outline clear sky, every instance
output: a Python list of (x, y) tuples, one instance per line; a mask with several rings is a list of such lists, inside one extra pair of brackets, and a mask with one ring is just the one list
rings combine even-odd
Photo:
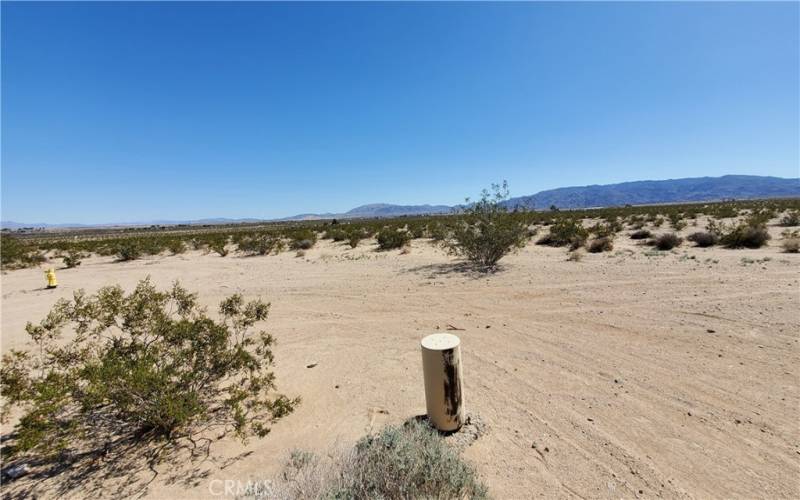
[(212, 217), (280, 217), (304, 212), (343, 211), (367, 202), (456, 204), (494, 181), (508, 179), (513, 196), (563, 186), (736, 173), (797, 177), (800, 160), (800, 3), (343, 3), (2, 3), (2, 8), (2, 219), (24, 222), (121, 222)]

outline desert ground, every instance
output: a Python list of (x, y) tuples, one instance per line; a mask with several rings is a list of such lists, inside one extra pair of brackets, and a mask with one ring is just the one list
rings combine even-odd
[(40, 320), (57, 300), (82, 287), (91, 293), (103, 285), (119, 284), (128, 290), (148, 275), (161, 287), (178, 280), (212, 309), (234, 291), (272, 302), (266, 329), (277, 338), (275, 371), (280, 392), (303, 399), (295, 412), (277, 423), (267, 437), (242, 444), (231, 436), (216, 441), (205, 458), (127, 472), (129, 477), (70, 479), (70, 470), (51, 478), (25, 477), (4, 486), (4, 497), (67, 497), (141, 495), (150, 498), (219, 498), (210, 486), (214, 480), (260, 481), (277, 475), (291, 449), (300, 448), (322, 453), (348, 444), (388, 423), (400, 423), (425, 411), (419, 340), (429, 333), (451, 331), (462, 339), (466, 409), (484, 420), (487, 429), (463, 454), (475, 465), (494, 498), (799, 498), (800, 490), (800, 255), (781, 253), (776, 227), (769, 247), (756, 250), (702, 249), (687, 243), (672, 251), (659, 252), (618, 235), (613, 252), (585, 255), (581, 261), (568, 261), (565, 249), (531, 245), (503, 259), (498, 273), (483, 275), (463, 270), (458, 260), (425, 240), (413, 240), (409, 253), (375, 251), (374, 242), (365, 242), (355, 249), (323, 240), (301, 258), (290, 252), (264, 257), (221, 256), (196, 252), (120, 263), (105, 257), (89, 257), (79, 268), (58, 270), (59, 288), (43, 290), (45, 266), (2, 274), (2, 351), (25, 347), (25, 322)]

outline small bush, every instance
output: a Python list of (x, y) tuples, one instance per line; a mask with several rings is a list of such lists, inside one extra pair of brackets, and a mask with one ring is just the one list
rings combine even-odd
[(167, 242), (167, 249), (174, 255), (182, 254), (186, 251), (186, 247), (183, 241), (178, 239), (174, 239)]
[(444, 245), (454, 254), (463, 256), (472, 263), (486, 269), (493, 268), (501, 258), (513, 250), (523, 247), (529, 239), (529, 231), (527, 223), (515, 214), (510, 212), (500, 203), (508, 198), (508, 186), (505, 181), (502, 185), (492, 184), (493, 194), (484, 189), (480, 201), (468, 205), (462, 210), (449, 240)]
[(73, 268), (78, 266), (81, 264), (81, 260), (87, 256), (81, 252), (75, 251), (70, 251), (62, 256), (62, 258), (65, 268)]
[(208, 246), (210, 250), (214, 251), (222, 257), (228, 256), (229, 251), (226, 247), (227, 243), (227, 238), (215, 238), (209, 242)]
[(129, 261), (139, 259), (141, 256), (141, 249), (137, 241), (130, 239), (122, 242), (117, 246), (116, 253), (119, 261)]
[(37, 249), (31, 245), (21, 241), (15, 236), (0, 236), (0, 266), (4, 269), (15, 269), (35, 266), (46, 260), (44, 256)]
[(349, 235), (348, 239), (348, 243), (351, 248), (356, 248), (361, 240), (362, 239), (361, 234), (357, 233), (358, 232), (353, 232)]
[(674, 248), (680, 245), (683, 240), (674, 233), (667, 233), (656, 237), (652, 240), (652, 244), (659, 250), (669, 250)]
[(328, 462), (309, 452), (294, 451), (280, 478), (274, 482), (275, 489), (269, 498), (394, 499), (483, 499), (488, 497), (487, 489), (480, 480), (475, 469), (461, 459), (457, 451), (444, 442), (442, 438), (425, 424), (412, 421), (401, 427), (387, 426), (377, 434), (365, 437), (358, 441), (353, 450), (336, 453)]
[(380, 250), (387, 250), (400, 248), (408, 244), (411, 239), (411, 234), (403, 230), (398, 230), (394, 228), (388, 227), (383, 229), (378, 233), (377, 238), (378, 246)]
[(538, 240), (537, 244), (541, 245), (558, 246), (569, 246), (572, 250), (583, 246), (588, 236), (588, 231), (584, 228), (580, 222), (570, 219), (562, 219), (550, 226), (550, 232)]
[[(14, 441), (9, 450), (12, 457), (23, 453), (36, 459), (93, 450), (104, 453), (114, 446), (108, 436), (145, 448), (153, 441), (172, 446), (179, 440), (215, 425), (230, 428), (243, 440), (250, 435), (265, 436), (271, 423), (291, 412), (300, 400), (274, 394), (274, 376), (271, 371), (273, 338), (262, 331), (256, 334), (250, 328), (267, 318), (269, 305), (259, 300), (245, 303), (239, 294), (221, 301), (218, 321), (210, 318), (192, 295), (176, 283), (170, 290), (158, 291), (147, 278), (139, 283), (133, 293), (127, 294), (118, 286), (103, 287), (93, 296), (78, 290), (72, 300), (60, 300), (38, 325), (28, 323), (25, 328), (33, 343), (29, 351), (11, 351), (3, 356), (0, 381), (4, 399), (4, 415), (13, 406), (24, 412), (16, 426)], [(65, 328), (75, 332), (66, 343), (60, 336)]]
[(609, 237), (602, 237), (591, 240), (587, 246), (588, 252), (593, 253), (597, 253), (609, 251), (613, 250), (613, 240)]
[(787, 227), (800, 226), (800, 210), (790, 210), (782, 217), (780, 221), (780, 225)]
[(329, 239), (335, 242), (339, 242), (344, 241), (348, 239), (348, 234), (345, 230), (338, 228), (331, 228), (326, 231), (322, 239)]
[(302, 230), (293, 234), (289, 245), (292, 250), (307, 250), (312, 248), (317, 243), (317, 233), (311, 230)]
[(789, 253), (796, 253), (800, 252), (800, 239), (789, 239), (783, 240), (782, 245), (784, 252)]
[(718, 237), (715, 233), (709, 232), (695, 232), (688, 236), (687, 239), (689, 241), (694, 242), (697, 247), (709, 247), (715, 245), (718, 241)]
[(280, 238), (268, 235), (259, 235), (257, 236), (244, 238), (238, 243), (237, 248), (238, 251), (247, 255), (268, 255), (273, 252), (278, 253), (283, 249), (284, 243)]
[(745, 222), (731, 228), (724, 228), (723, 233), (719, 239), (721, 244), (729, 248), (748, 248), (755, 249), (766, 245), (767, 241), (771, 238), (765, 226), (761, 225), (751, 225)]
[(653, 235), (652, 234), (649, 230), (644, 229), (640, 229), (630, 234), (630, 239), (636, 240), (640, 240), (649, 238)]

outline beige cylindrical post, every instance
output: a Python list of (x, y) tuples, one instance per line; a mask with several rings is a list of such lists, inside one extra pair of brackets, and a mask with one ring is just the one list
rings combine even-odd
[(427, 336), (422, 339), (421, 343), (427, 414), (430, 422), (440, 431), (454, 431), (459, 429), (464, 422), (465, 416), (463, 402), (463, 394), (462, 369), (460, 351), (460, 340), (456, 335), (440, 333)]

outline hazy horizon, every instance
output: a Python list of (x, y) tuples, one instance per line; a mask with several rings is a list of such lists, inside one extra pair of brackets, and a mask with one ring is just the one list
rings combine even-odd
[(455, 4), (113, 3), (2, 3), (2, 220), (36, 223), (104, 223), (215, 218), (283, 218), (301, 213), (342, 212), (367, 203), (454, 205), (498, 180), (508, 179), (514, 197), (567, 186), (738, 174), (796, 178), (800, 173), (800, 47), (800, 4), (576, 3)]

